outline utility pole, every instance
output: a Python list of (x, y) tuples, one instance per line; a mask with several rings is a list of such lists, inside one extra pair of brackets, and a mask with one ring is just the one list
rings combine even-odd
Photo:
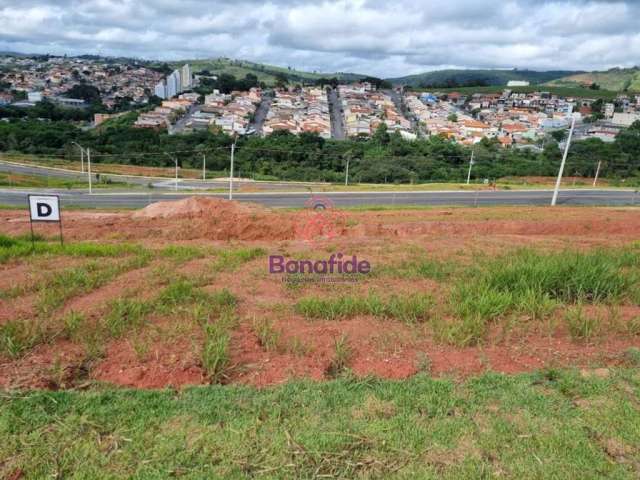
[(467, 180), (466, 184), (468, 185), (470, 184), (470, 180), (472, 167), (474, 164), (474, 151), (472, 150), (471, 156), (470, 160), (468, 173)]
[(202, 176), (202, 180), (205, 181), (206, 179), (206, 154), (203, 154), (203, 161)]
[(565, 166), (573, 134), (575, 125), (575, 117), (572, 117), (571, 126), (565, 149), (562, 160), (555, 187), (551, 203), (551, 206), (555, 206), (557, 202), (558, 195)]
[(229, 184), (229, 200), (232, 200), (233, 196), (233, 186), (234, 164), (235, 142), (234, 140), (234, 142), (231, 146), (230, 169)]
[(599, 160), (597, 165), (597, 169), (595, 175), (594, 181), (593, 183), (593, 187), (596, 187), (597, 182), (599, 175), (601, 167), (601, 160)]
[(92, 184), (91, 167), (91, 163), (90, 150), (91, 149), (87, 148), (87, 160), (88, 172), (89, 190), (89, 194), (92, 194)]
[(349, 165), (350, 159), (351, 158), (347, 157), (346, 169), (345, 178), (345, 186), (348, 186), (349, 168)]

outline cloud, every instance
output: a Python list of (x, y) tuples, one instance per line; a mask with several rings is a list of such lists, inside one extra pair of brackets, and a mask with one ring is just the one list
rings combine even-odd
[(636, 1), (582, 0), (507, 0), (500, 2), (469, 0), (399, 0), (392, 2), (380, 0), (237, 0), (233, 2), (218, 0), (0, 0), (0, 50), (48, 53), (121, 55), (160, 59), (200, 58), (224, 56), (324, 72), (351, 71), (389, 77), (448, 67), (560, 69), (602, 69), (640, 64), (640, 4)]

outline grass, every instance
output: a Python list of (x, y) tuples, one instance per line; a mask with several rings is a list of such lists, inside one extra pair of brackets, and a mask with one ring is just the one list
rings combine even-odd
[(597, 316), (591, 316), (586, 314), (582, 305), (578, 305), (568, 309), (565, 314), (565, 320), (570, 334), (574, 340), (588, 340), (594, 337), (599, 331), (601, 327), (601, 319)]
[(200, 248), (192, 246), (176, 245), (169, 245), (161, 250), (160, 254), (164, 257), (175, 260), (180, 263), (182, 263), (199, 258), (203, 258), (205, 256), (205, 252)]
[(327, 368), (326, 373), (329, 378), (335, 378), (347, 372), (349, 364), (353, 356), (353, 351), (347, 336), (343, 334), (339, 338), (334, 339), (333, 356)]
[(254, 318), (252, 324), (253, 330), (256, 335), (261, 346), (267, 351), (275, 351), (279, 349), (281, 345), (281, 333), (274, 325), (273, 321), (267, 318)]
[(230, 366), (230, 331), (236, 324), (237, 320), (234, 311), (230, 309), (225, 309), (215, 321), (204, 324), (204, 339), (201, 354), (201, 363), (209, 378), (212, 383), (222, 383), (227, 376)]
[(397, 265), (388, 265), (379, 267), (374, 270), (376, 275), (388, 275), (400, 278), (411, 279), (417, 279), (424, 278), (439, 281), (447, 280), (456, 270), (455, 265), (451, 262), (445, 262), (433, 259), (417, 257), (403, 262)]
[(4, 235), (0, 235), (0, 264), (5, 263), (10, 260), (20, 258), (38, 255), (62, 255), (74, 257), (118, 257), (124, 255), (148, 253), (143, 247), (125, 243), (115, 244), (103, 244), (87, 242), (69, 243), (62, 245), (56, 241), (52, 242), (43, 241), (42, 237), (36, 237), (36, 241), (33, 245), (29, 236), (11, 237)]
[(338, 320), (363, 315), (369, 315), (381, 318), (391, 318), (410, 323), (428, 319), (433, 305), (433, 299), (427, 294), (416, 294), (405, 296), (392, 295), (388, 299), (384, 300), (375, 293), (369, 293), (367, 297), (352, 296), (348, 295), (332, 298), (305, 297), (298, 300), (294, 306), (294, 310), (298, 313), (309, 319)]
[(639, 387), (636, 369), (614, 369), (607, 378), (585, 377), (577, 371), (559, 370), (512, 376), (489, 373), (460, 383), (445, 379), (436, 380), (420, 375), (402, 382), (344, 377), (328, 382), (297, 381), (266, 389), (217, 385), (176, 391), (172, 389), (152, 391), (102, 388), (83, 391), (61, 391), (5, 392), (0, 398), (0, 476), (10, 478), (20, 471), (23, 478), (164, 478), (178, 476), (185, 478), (388, 478), (463, 479), (499, 477), (513, 479), (564, 478), (637, 478), (640, 458), (640, 432)]
[[(499, 258), (482, 261), (459, 278), (450, 293), (450, 310), (457, 322), (442, 320), (435, 323), (436, 335), (441, 341), (461, 346), (476, 344), (482, 341), (489, 323), (510, 314), (526, 315), (531, 320), (547, 319), (560, 305), (574, 305), (584, 303), (606, 303), (613, 304), (633, 298), (638, 285), (638, 266), (640, 262), (640, 253), (636, 248), (624, 249), (595, 250), (587, 252), (568, 251), (557, 253), (541, 253), (527, 249), (522, 249)], [(579, 331), (582, 327), (588, 330), (594, 325), (582, 325), (576, 320), (576, 338), (584, 338)]]
[(218, 257), (213, 265), (213, 270), (216, 272), (229, 271), (234, 271), (242, 265), (258, 258), (265, 256), (268, 253), (262, 248), (241, 248), (233, 250), (222, 250), (218, 252)]

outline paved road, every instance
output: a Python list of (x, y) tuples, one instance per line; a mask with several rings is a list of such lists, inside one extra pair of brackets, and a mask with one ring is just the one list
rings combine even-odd
[[(322, 194), (338, 207), (345, 207), (365, 205), (428, 205), (455, 206), (528, 205), (549, 205), (553, 192), (549, 190), (539, 190), (517, 191), (489, 191), (467, 192), (450, 191), (430, 192), (343, 192)], [(140, 208), (157, 201), (182, 199), (190, 196), (184, 194), (158, 193), (146, 194), (121, 192), (101, 193), (90, 196), (85, 192), (70, 192), (66, 190), (50, 190), (46, 192), (59, 194), (63, 206)], [(560, 193), (558, 205), (608, 205), (613, 206), (640, 205), (640, 194), (631, 190), (564, 190)], [(259, 203), (271, 207), (304, 207), (310, 194), (297, 193), (247, 193), (234, 195), (235, 200)], [(0, 204), (26, 206), (28, 193), (47, 193), (41, 190), (37, 191), (0, 189)], [(205, 194), (210, 197), (227, 198), (225, 194)]]
[(183, 132), (187, 124), (191, 118), (195, 113), (199, 112), (202, 106), (200, 105), (191, 105), (185, 115), (180, 118), (175, 124), (168, 129), (168, 134), (175, 134)]
[(331, 136), (335, 139), (345, 139), (344, 118), (340, 99), (337, 92), (337, 89), (331, 89), (328, 95), (328, 99), (330, 112), (331, 128)]
[(251, 123), (250, 128), (254, 130), (257, 135), (261, 135), (263, 126), (270, 108), (273, 97), (273, 92), (269, 92), (264, 94), (262, 100), (255, 113), (253, 122)]
[[(47, 177), (68, 180), (76, 180), (88, 182), (86, 173), (63, 169), (13, 163), (0, 160), (0, 172), (6, 172)], [(314, 188), (326, 187), (327, 183), (285, 182), (258, 182), (243, 180), (234, 180), (234, 191), (247, 185), (260, 190), (271, 191), (276, 190), (280, 191), (287, 190), (303, 190), (309, 187)], [(154, 188), (172, 190), (176, 187), (173, 179), (167, 178), (114, 174), (100, 173), (101, 178), (134, 185), (147, 186), (151, 184)], [(228, 189), (228, 180), (210, 180), (204, 181), (196, 179), (179, 179), (178, 190)], [(96, 181), (95, 173), (92, 178)]]

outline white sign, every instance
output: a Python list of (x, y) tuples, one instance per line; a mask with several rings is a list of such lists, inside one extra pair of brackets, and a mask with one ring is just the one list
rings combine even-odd
[(51, 195), (29, 195), (29, 204), (31, 220), (33, 221), (50, 222), (59, 222), (60, 218), (59, 197)]

